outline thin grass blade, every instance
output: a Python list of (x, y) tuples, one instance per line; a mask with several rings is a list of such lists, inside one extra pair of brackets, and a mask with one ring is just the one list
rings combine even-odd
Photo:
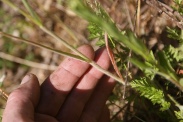
[(22, 0), (23, 3), (25, 7), (32, 17), (36, 19), (35, 20), (39, 23), (42, 24), (42, 23), (39, 17), (29, 4), (27, 0)]

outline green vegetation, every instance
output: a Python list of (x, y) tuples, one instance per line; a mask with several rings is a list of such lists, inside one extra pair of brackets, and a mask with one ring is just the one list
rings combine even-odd
[[(0, 33), (3, 37), (3, 40), (8, 40), (3, 45), (3, 51), (13, 55), (16, 49), (13, 39), (17, 39), (29, 44), (20, 44), (22, 45), (20, 50), (25, 50), (30, 45), (34, 45), (65, 56), (69, 56), (86, 62), (90, 64), (102, 72), (118, 81), (118, 83), (114, 91), (109, 100), (112, 103), (121, 105), (119, 98), (126, 96), (125, 102), (129, 105), (133, 104), (134, 106), (124, 109), (129, 113), (128, 109), (139, 106), (131, 113), (135, 114), (133, 117), (140, 121), (147, 121), (155, 117), (157, 118), (151, 121), (163, 121), (172, 122), (183, 121), (183, 112), (182, 105), (183, 101), (182, 97), (183, 87), (183, 79), (182, 75), (183, 61), (183, 31), (181, 26), (175, 28), (169, 27), (166, 28), (167, 35), (166, 36), (176, 42), (176, 46), (169, 44), (165, 45), (163, 49), (150, 49), (147, 45), (148, 42), (145, 42), (143, 37), (138, 35), (135, 30), (123, 29), (119, 28), (115, 22), (106, 11), (99, 2), (95, 1), (91, 3), (87, 1), (77, 0), (69, 0), (65, 2), (58, 0), (58, 4), (66, 4), (66, 6), (83, 19), (87, 20), (88, 24), (87, 28), (89, 32), (88, 40), (97, 40), (96, 45), (99, 46), (105, 46), (109, 42), (109, 48), (113, 50), (115, 63), (120, 73), (115, 69), (119, 77), (99, 67), (95, 62), (90, 60), (75, 49), (73, 45), (70, 44), (45, 26), (37, 13), (32, 8), (27, 0), (22, 0), (25, 9), (21, 9), (17, 6), (8, 0), (2, 0), (3, 2), (16, 9), (26, 18), (28, 19), (36, 25), (43, 31), (57, 41), (76, 53), (76, 55), (71, 54), (68, 52), (63, 50), (59, 51), (37, 43), (34, 43), (25, 39), (23, 35), (17, 38), (11, 35)], [(174, 4), (171, 8), (181, 16), (183, 13), (183, 5), (182, 0), (174, 0)], [(34, 53), (30, 53), (23, 58), (30, 60), (34, 60), (36, 57)], [(119, 119), (112, 117), (118, 116), (114, 114), (111, 118), (114, 122)], [(0, 59), (0, 67), (3, 67), (3, 63)], [(11, 16), (6, 16), (8, 17), (4, 20), (11, 19)], [(133, 73), (133, 70), (138, 70), (138, 72)], [(20, 29), (16, 25), (14, 29)], [(4, 14), (1, 9), (0, 14)], [(6, 31), (7, 34), (12, 32)], [(4, 26), (0, 24), (0, 28)], [(120, 110), (123, 107), (119, 106)], [(180, 20), (180, 25), (181, 23), (183, 20)], [(123, 76), (121, 78), (119, 74)], [(131, 116), (133, 114), (127, 114)]]

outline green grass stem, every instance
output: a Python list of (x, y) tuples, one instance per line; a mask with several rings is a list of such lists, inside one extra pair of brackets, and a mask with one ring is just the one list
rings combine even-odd
[[(92, 66), (94, 67), (103, 73), (112, 78), (116, 80), (120, 83), (124, 85), (124, 81), (115, 75), (104, 69), (97, 64), (95, 62), (88, 58), (72, 46), (64, 40), (62, 39), (51, 31), (49, 30), (41, 23), (34, 18), (28, 14), (23, 10), (19, 8), (14, 4), (8, 0), (3, 0), (1, 1), (7, 4), (11, 7), (15, 9), (16, 10), (17, 10), (23, 15), (28, 18), (42, 30), (49, 35), (55, 39), (60, 42), (69, 49), (73, 51), (73, 52), (79, 56), (80, 56), (80, 60), (84, 61), (88, 63)], [(73, 57), (70, 55), (69, 55), (69, 56)]]
[(42, 23), (39, 17), (34, 11), (28, 3), (28, 1), (26, 0), (22, 0), (23, 3), (26, 8), (32, 17), (36, 19), (35, 20), (39, 23)]
[(65, 51), (56, 50), (46, 46), (33, 42), (19, 37), (16, 37), (12, 35), (2, 32), (0, 32), (0, 35), (10, 38), (16, 40), (21, 41), (28, 44), (41, 48), (47, 50), (58, 54), (64, 56), (71, 57), (75, 59), (83, 60), (84, 61), (80, 56), (72, 54), (73, 53), (63, 52)]

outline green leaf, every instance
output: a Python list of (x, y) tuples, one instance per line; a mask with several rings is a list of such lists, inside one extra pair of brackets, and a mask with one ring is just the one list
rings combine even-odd
[(167, 27), (168, 37), (172, 39), (177, 40), (182, 44), (183, 42), (182, 30), (175, 29)]
[(174, 0), (174, 2), (180, 5), (181, 4), (183, 0)]
[(127, 47), (132, 50), (137, 54), (142, 56), (146, 60), (150, 62), (152, 62), (154, 61), (150, 55), (149, 56), (149, 52), (145, 45), (141, 42), (143, 41), (137, 40), (137, 39), (132, 32), (128, 32), (127, 36), (122, 34), (120, 30), (116, 27), (115, 23), (109, 19), (103, 19), (103, 17), (99, 16), (91, 9), (89, 5), (85, 4), (80, 0), (74, 0), (76, 1), (70, 0), (69, 1), (69, 5), (72, 10), (77, 14), (83, 18), (89, 21), (89, 22), (94, 23), (98, 26), (102, 28), (104, 32), (106, 32), (113, 38), (120, 41)]
[(101, 39), (102, 40), (98, 40), (96, 43), (96, 45), (101, 47), (104, 46), (105, 46), (105, 41)]
[(150, 54), (149, 55), (149, 51), (142, 41), (136, 38), (133, 32), (128, 31), (127, 33), (128, 39), (128, 43), (130, 44), (127, 44), (127, 47), (134, 51), (135, 53), (142, 56), (145, 60), (150, 62), (154, 62), (154, 61)]
[(128, 60), (142, 70), (149, 69), (151, 69), (151, 67), (142, 61), (141, 61), (136, 58), (131, 58)]
[(154, 104), (159, 104), (161, 106), (160, 109), (162, 111), (168, 110), (170, 106), (170, 103), (165, 100), (163, 91), (159, 89), (155, 88), (155, 86), (151, 84), (149, 80), (145, 77), (144, 78), (133, 80), (131, 83), (132, 88), (133, 88), (139, 92), (140, 92), (141, 96), (142, 96), (148, 99)]
[(183, 112), (181, 111), (174, 111), (175, 114), (178, 120), (179, 118), (180, 122), (183, 122)]
[(177, 81), (177, 77), (175, 72), (173, 68), (167, 58), (164, 51), (159, 51), (157, 54), (159, 63), (158, 66), (160, 71), (168, 75), (173, 79), (176, 81)]
[(104, 33), (102, 29), (94, 23), (89, 23), (88, 28), (90, 34), (89, 39), (91, 39), (100, 38), (98, 39), (104, 38)]
[(182, 85), (183, 87), (183, 79), (182, 77), (179, 81), (180, 85)]
[(148, 62), (144, 62), (137, 59), (139, 58), (131, 58), (129, 59), (131, 63), (135, 65), (142, 70), (145, 74), (145, 76), (146, 76), (150, 79), (152, 80), (154, 78), (155, 74), (158, 74), (158, 70), (155, 66)]

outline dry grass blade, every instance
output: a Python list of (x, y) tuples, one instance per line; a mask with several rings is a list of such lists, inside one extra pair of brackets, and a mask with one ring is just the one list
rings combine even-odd
[(6, 76), (6, 73), (2, 73), (4, 74), (0, 77), (0, 96), (2, 96), (6, 101), (8, 99), (8, 95), (1, 89), (3, 82)]
[(107, 51), (110, 59), (112, 63), (114, 69), (120, 78), (124, 81), (124, 80), (116, 64), (114, 57), (114, 55), (110, 47), (109, 46), (108, 40), (108, 36), (106, 32), (105, 33), (105, 42)]
[(134, 27), (131, 16), (130, 17), (129, 7), (127, 3), (127, 0), (124, 0), (125, 7), (124, 5), (127, 16), (128, 22), (131, 30), (134, 31)]
[(7, 102), (8, 96), (1, 88), (0, 90), (1, 95)]
[(58, 67), (56, 66), (52, 66), (44, 64), (34, 62), (19, 58), (2, 52), (0, 52), (0, 57), (7, 60), (21, 64), (23, 64), (31, 67), (47, 70), (54, 70)]
[(138, 0), (137, 13), (136, 26), (136, 31), (137, 35), (140, 35), (140, 12), (141, 14), (140, 10), (141, 4), (141, 0)]
[(166, 14), (168, 18), (176, 24), (179, 28), (183, 29), (183, 16), (178, 12), (172, 9), (172, 8), (165, 4), (159, 1), (155, 0), (142, 0), (144, 1), (150, 6), (154, 7), (155, 9), (156, 7), (156, 11), (157, 9), (159, 13), (165, 13), (165, 16)]
[(57, 22), (58, 21), (61, 26), (61, 28), (62, 26), (64, 30), (72, 37), (74, 41), (78, 43), (80, 41), (78, 39), (69, 27), (66, 26), (63, 21), (60, 20), (58, 16), (55, 15), (54, 18)]

